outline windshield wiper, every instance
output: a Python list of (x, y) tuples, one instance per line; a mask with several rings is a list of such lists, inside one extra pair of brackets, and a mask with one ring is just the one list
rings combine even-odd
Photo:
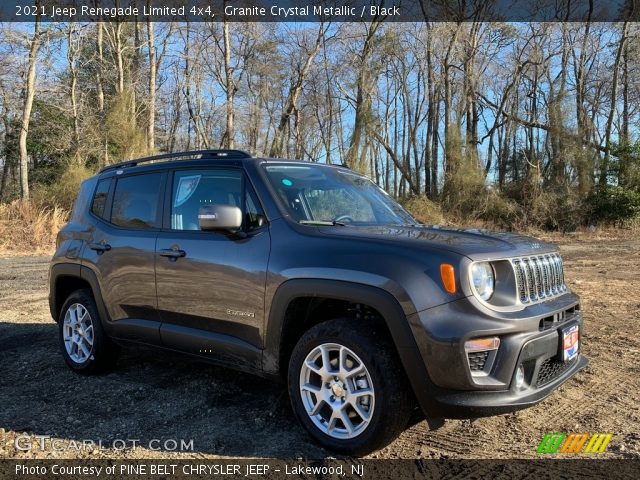
[(300, 220), (299, 223), (305, 225), (311, 225), (332, 226), (345, 226), (346, 224), (344, 223), (333, 221), (308, 220)]

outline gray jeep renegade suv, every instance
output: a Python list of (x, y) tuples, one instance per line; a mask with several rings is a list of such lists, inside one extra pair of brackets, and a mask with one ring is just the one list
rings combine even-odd
[(582, 322), (579, 300), (565, 285), (562, 259), (554, 246), (524, 236), (475, 230), (454, 230), (421, 225), (374, 183), (346, 168), (296, 161), (256, 158), (237, 150), (216, 150), (160, 155), (109, 166), (83, 183), (70, 220), (60, 232), (50, 271), (50, 310), (59, 327), (60, 348), (68, 367), (79, 373), (95, 373), (114, 365), (119, 346), (132, 343), (150, 345), (264, 376), (286, 379), (294, 413), (313, 438), (326, 448), (349, 454), (363, 454), (387, 445), (405, 428), (418, 407), (432, 429), (439, 427), (445, 418), (470, 418), (505, 413), (536, 404), (588, 364), (579, 351)]

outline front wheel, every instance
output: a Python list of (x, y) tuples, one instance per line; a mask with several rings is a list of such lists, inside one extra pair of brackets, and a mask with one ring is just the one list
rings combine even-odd
[(314, 439), (325, 448), (351, 455), (363, 455), (383, 447), (397, 437), (407, 425), (413, 406), (413, 398), (393, 346), (382, 333), (361, 322), (347, 319), (326, 321), (313, 327), (302, 336), (294, 348), (290, 361), (288, 377), (289, 393), (295, 414)]
[(65, 361), (69, 368), (78, 373), (85, 374), (99, 373), (113, 366), (117, 359), (118, 347), (104, 334), (94, 298), (89, 290), (79, 290), (72, 293), (63, 305), (59, 322), (59, 338), (61, 350)]

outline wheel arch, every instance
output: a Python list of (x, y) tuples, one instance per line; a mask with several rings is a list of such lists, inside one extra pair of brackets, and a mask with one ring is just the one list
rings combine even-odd
[(103, 325), (105, 324), (105, 320), (109, 318), (104, 304), (96, 275), (92, 270), (79, 264), (65, 263), (60, 263), (52, 266), (50, 276), (50, 286), (49, 305), (52, 318), (57, 322), (59, 321), (60, 311), (66, 299), (72, 292), (82, 289), (90, 289), (97, 306)]
[[(414, 392), (424, 411), (423, 399), (430, 397), (428, 373), (418, 349), (405, 312), (394, 296), (385, 290), (377, 287), (349, 282), (320, 279), (293, 279), (285, 282), (276, 290), (269, 312), (265, 346), (263, 354), (263, 366), (266, 374), (278, 374), (286, 371), (282, 356), (283, 340), (294, 319), (287, 318), (288, 309), (296, 299), (329, 299), (365, 305), (378, 312), (390, 334), (398, 355)], [(310, 326), (318, 323), (313, 321)]]
[(50, 287), (49, 292), (49, 305), (51, 316), (58, 323), (60, 315), (60, 311), (65, 301), (72, 292), (90, 286), (81, 277), (81, 267), (79, 264), (65, 263), (58, 263), (51, 267), (49, 278)]

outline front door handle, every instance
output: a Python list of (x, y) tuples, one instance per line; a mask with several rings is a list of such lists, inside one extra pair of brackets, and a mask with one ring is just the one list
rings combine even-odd
[(99, 254), (101, 254), (107, 251), (111, 250), (111, 246), (106, 243), (103, 242), (99, 243), (91, 243), (87, 246), (91, 249), (95, 251)]
[(159, 249), (159, 254), (164, 257), (168, 257), (170, 260), (174, 260), (174, 261), (178, 259), (186, 256), (186, 252), (184, 250), (176, 249), (161, 249), (160, 251)]

